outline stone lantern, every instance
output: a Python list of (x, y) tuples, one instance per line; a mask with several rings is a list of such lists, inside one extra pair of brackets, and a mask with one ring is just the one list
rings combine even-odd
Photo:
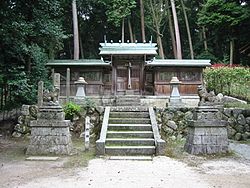
[(74, 82), (76, 84), (77, 88), (76, 97), (79, 97), (84, 98), (86, 96), (85, 93), (85, 89), (84, 88), (86, 84), (88, 84), (83, 77), (79, 77), (79, 79), (78, 80)]
[(182, 100), (180, 96), (179, 90), (178, 88), (181, 83), (181, 81), (179, 81), (177, 77), (172, 77), (171, 82), (170, 80), (171, 92), (169, 104), (170, 107), (178, 107), (183, 106)]

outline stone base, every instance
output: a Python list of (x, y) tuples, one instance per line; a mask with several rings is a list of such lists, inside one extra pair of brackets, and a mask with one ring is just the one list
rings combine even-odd
[(30, 143), (27, 149), (26, 154), (34, 155), (53, 154), (70, 154), (72, 147), (71, 134), (70, 136), (69, 126), (70, 120), (64, 120), (65, 116), (61, 106), (58, 105), (46, 106), (41, 106), (38, 113), (37, 117), (38, 119), (30, 122), (31, 130), (31, 134)]
[(72, 149), (72, 144), (70, 132), (68, 127), (33, 127), (31, 131), (31, 134), (30, 143), (27, 149), (26, 154), (35, 155), (40, 154), (38, 155), (45, 154), (70, 154), (70, 153)]
[(217, 121), (209, 121), (206, 125), (204, 122), (200, 121), (196, 121), (191, 124), (193, 125), (189, 127), (189, 130), (185, 146), (185, 151), (186, 151), (191, 154), (207, 154), (224, 153), (228, 151), (228, 145), (227, 130), (226, 126), (222, 126), (223, 122)]

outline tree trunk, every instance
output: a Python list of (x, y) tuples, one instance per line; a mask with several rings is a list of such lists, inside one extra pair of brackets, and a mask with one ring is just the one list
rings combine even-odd
[(81, 59), (85, 59), (84, 58), (83, 45), (81, 36), (79, 36), (80, 48)]
[(204, 47), (205, 51), (208, 52), (208, 48), (206, 35), (206, 31), (204, 26), (202, 26), (202, 32)]
[(180, 0), (181, 2), (182, 7), (184, 15), (185, 22), (187, 31), (188, 38), (190, 50), (190, 53), (191, 59), (194, 59), (194, 53), (193, 48), (191, 35), (190, 30), (189, 23), (185, 7), (183, 0)]
[(164, 55), (162, 41), (160, 34), (157, 34), (157, 42), (159, 46), (159, 56), (162, 58), (160, 59), (164, 59)]
[[(170, 9), (168, 8), (167, 8), (168, 20), (170, 32), (171, 39), (173, 51), (174, 58), (177, 59), (176, 43), (174, 31), (172, 23), (172, 17)], [(169, 6), (169, 0), (166, 0), (166, 3), (167, 7), (170, 7)]]
[(79, 40), (78, 27), (77, 12), (76, 4), (76, 0), (72, 0), (72, 6), (73, 22), (73, 28), (74, 44), (74, 60), (78, 60), (79, 58)]
[(128, 19), (128, 25), (130, 37), (131, 44), (132, 43), (134, 42), (133, 36), (133, 33), (130, 19)]
[(146, 41), (145, 36), (145, 28), (144, 13), (144, 7), (143, 0), (140, 0), (140, 7), (141, 21), (141, 26), (142, 38), (142, 42)]
[(122, 21), (122, 43), (124, 43), (124, 39), (125, 31), (124, 32), (125, 28), (124, 23), (125, 18), (123, 18)]
[(233, 65), (234, 61), (233, 62), (234, 56), (234, 39), (231, 39), (230, 42), (230, 67)]
[(171, 2), (172, 11), (173, 15), (174, 22), (175, 34), (176, 39), (177, 53), (177, 59), (182, 59), (182, 53), (181, 48), (180, 35), (178, 23), (176, 11), (175, 4), (174, 0), (170, 0)]

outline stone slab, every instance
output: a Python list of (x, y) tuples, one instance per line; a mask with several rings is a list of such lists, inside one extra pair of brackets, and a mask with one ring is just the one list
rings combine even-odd
[(59, 159), (59, 157), (55, 157), (41, 156), (31, 156), (33, 157), (29, 157), (24, 160), (31, 161), (55, 161)]
[(153, 158), (150, 156), (110, 156), (109, 159), (112, 160), (129, 160), (144, 161), (152, 161)]

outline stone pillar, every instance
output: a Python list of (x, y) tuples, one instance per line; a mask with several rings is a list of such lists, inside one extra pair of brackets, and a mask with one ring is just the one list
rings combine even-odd
[(70, 92), (70, 68), (67, 68), (66, 81), (66, 102), (69, 102)]
[(170, 82), (171, 89), (172, 89), (170, 97), (169, 106), (172, 107), (179, 107), (183, 106), (182, 100), (180, 95), (179, 90), (178, 88), (181, 83), (178, 79), (177, 77), (172, 77), (172, 78)]
[(53, 82), (54, 88), (56, 88), (58, 91), (58, 95), (60, 95), (60, 74), (59, 73), (55, 73), (54, 76)]
[(39, 81), (38, 84), (38, 107), (42, 106), (43, 102), (43, 89), (44, 85), (43, 81)]
[(200, 106), (195, 109), (194, 115), (194, 119), (189, 122), (187, 141), (186, 139), (185, 149), (188, 153), (193, 154), (207, 154), (224, 153), (228, 151), (228, 143), (227, 130), (226, 126), (227, 122), (222, 120), (222, 115), (218, 108), (214, 106)]

